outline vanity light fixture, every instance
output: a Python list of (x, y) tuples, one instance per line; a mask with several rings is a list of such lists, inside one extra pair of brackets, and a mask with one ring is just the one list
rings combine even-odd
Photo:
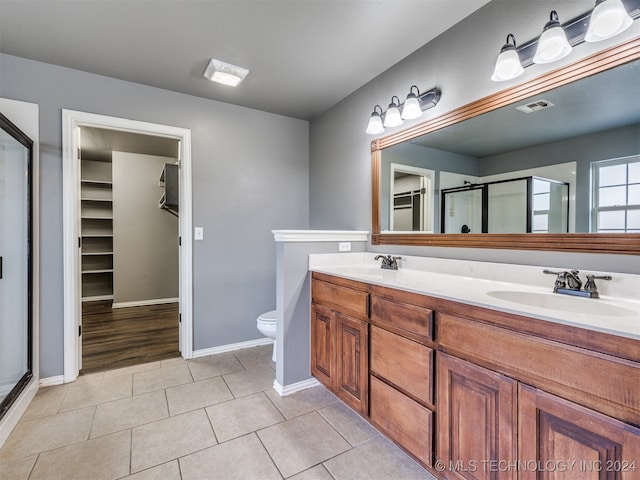
[(244, 80), (244, 79), (250, 71), (245, 68), (237, 66), (212, 58), (209, 62), (204, 72), (203, 73), (204, 77), (211, 81), (234, 87)]
[(633, 19), (629, 14), (620, 0), (596, 0), (596, 4), (591, 14), (591, 18), (589, 24), (585, 37), (585, 42), (596, 42), (610, 38), (624, 31), (632, 25)]
[(384, 132), (384, 128), (382, 120), (382, 115), (383, 113), (381, 105), (376, 105), (371, 115), (366, 131), (367, 134), (379, 134)]
[(550, 19), (544, 26), (543, 32), (538, 41), (537, 49), (532, 61), (537, 64), (546, 64), (563, 58), (571, 52), (572, 48), (567, 39), (565, 31), (560, 24), (558, 15), (556, 11), (552, 10), (550, 14)]
[(506, 43), (504, 44), (496, 61), (495, 67), (491, 79), (494, 81), (504, 81), (516, 78), (522, 74), (524, 70), (521, 63), (517, 49), (515, 37), (513, 34), (507, 34)]
[[(384, 127), (394, 127), (399, 126), (403, 124), (403, 120), (401, 116), (399, 107), (400, 101), (398, 97), (394, 95), (391, 100), (391, 102), (388, 106), (383, 123)], [(397, 102), (393, 101), (397, 98)]]
[(570, 53), (573, 47), (584, 42), (593, 42), (608, 39), (622, 32), (631, 26), (634, 20), (640, 17), (640, 0), (595, 0), (595, 8), (561, 25), (556, 10), (551, 11), (550, 20), (545, 26), (541, 36), (516, 47), (515, 36), (511, 34), (507, 35), (507, 41), (500, 51), (491, 79), (495, 81), (511, 80), (522, 74), (525, 68), (531, 65), (549, 63), (562, 59)]
[(420, 117), (424, 111), (437, 105), (441, 96), (441, 92), (437, 87), (421, 94), (418, 87), (413, 84), (405, 102), (401, 105), (398, 97), (394, 95), (385, 113), (380, 105), (376, 105), (370, 117), (366, 132), (373, 135), (383, 133), (385, 128), (402, 125), (404, 119), (408, 120)]

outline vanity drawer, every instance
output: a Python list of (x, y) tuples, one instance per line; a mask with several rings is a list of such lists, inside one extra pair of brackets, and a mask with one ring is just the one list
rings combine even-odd
[(433, 413), (429, 410), (375, 377), (370, 376), (370, 419), (386, 434), (419, 460), (425, 464), (431, 465), (432, 453)]
[(640, 426), (640, 363), (526, 334), (447, 314), (440, 314), (438, 322), (438, 335), (440, 348), (447, 352), (502, 373), (521, 381), (603, 413)]
[(434, 350), (430, 348), (375, 326), (371, 326), (370, 335), (370, 371), (422, 402), (433, 405), (433, 366)]
[(424, 344), (431, 344), (433, 337), (433, 313), (430, 309), (414, 305), (392, 301), (388, 299), (375, 296), (371, 296), (371, 322), (383, 328), (403, 336)]
[(312, 297), (313, 301), (317, 301), (322, 303), (334, 305), (342, 309), (347, 313), (354, 313), (361, 316), (368, 317), (369, 294), (365, 292), (356, 290), (348, 287), (337, 285), (314, 279), (312, 283)]

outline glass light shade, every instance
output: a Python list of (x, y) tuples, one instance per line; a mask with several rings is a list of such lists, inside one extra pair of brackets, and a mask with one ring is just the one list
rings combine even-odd
[(213, 74), (210, 80), (215, 82), (234, 87), (238, 85), (242, 80), (241, 78), (232, 74), (225, 72), (217, 71), (213, 73)]
[(394, 127), (402, 125), (403, 121), (397, 104), (391, 104), (388, 109), (385, 115), (385, 119), (383, 123), (384, 127)]
[(366, 131), (367, 134), (379, 134), (384, 132), (384, 128), (380, 114), (374, 112), (370, 117)]
[(410, 94), (407, 98), (403, 106), (401, 117), (406, 120), (418, 118), (422, 116), (422, 110), (418, 99), (414, 94)]
[(517, 51), (516, 52), (515, 48), (503, 50), (497, 58), (493, 74), (491, 78), (494, 81), (504, 81), (516, 78), (522, 74), (524, 70), (521, 64)]
[(610, 38), (622, 32), (631, 26), (633, 21), (620, 0), (605, 0), (597, 3), (592, 12), (588, 28), (585, 37), (585, 42), (596, 42)]
[(572, 48), (568, 41), (565, 33), (562, 27), (558, 25), (548, 29), (545, 29), (539, 40), (535, 55), (534, 54), (533, 62), (537, 64), (546, 64), (563, 58), (569, 54), (572, 50)]

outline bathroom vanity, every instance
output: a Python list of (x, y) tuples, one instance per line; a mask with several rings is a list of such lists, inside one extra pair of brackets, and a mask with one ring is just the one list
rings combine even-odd
[[(383, 271), (374, 264), (312, 266), (311, 374), (439, 478), (539, 478), (542, 473), (562, 470), (582, 478), (614, 478), (628, 480), (640, 477), (640, 304), (633, 300), (616, 299), (606, 295), (599, 299), (561, 299), (539, 287), (470, 276), (415, 270)], [(469, 271), (482, 262), (459, 262)], [(508, 268), (497, 263), (495, 269)]]

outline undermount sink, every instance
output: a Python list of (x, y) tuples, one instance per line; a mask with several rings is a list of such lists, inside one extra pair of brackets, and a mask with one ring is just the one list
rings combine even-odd
[(574, 297), (553, 293), (527, 292), (506, 290), (504, 291), (491, 291), (486, 293), (491, 297), (502, 300), (523, 305), (570, 312), (580, 314), (589, 314), (603, 316), (613, 316), (617, 317), (628, 316), (636, 316), (639, 314), (632, 310), (609, 303), (600, 299), (590, 299)]

